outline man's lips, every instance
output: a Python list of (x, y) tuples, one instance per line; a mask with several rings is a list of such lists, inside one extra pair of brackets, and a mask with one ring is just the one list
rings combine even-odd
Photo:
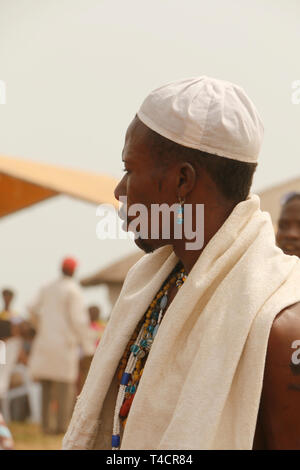
[(285, 243), (287, 244), (281, 244), (281, 248), (284, 252), (289, 254), (298, 253), (300, 252), (300, 247), (296, 245), (289, 243)]

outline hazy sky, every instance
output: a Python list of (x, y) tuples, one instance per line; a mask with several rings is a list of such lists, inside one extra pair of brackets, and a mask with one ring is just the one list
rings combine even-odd
[[(259, 166), (255, 178), (254, 189), (261, 189), (299, 175), (300, 141), (299, 137), (300, 105), (291, 104), (292, 82), (300, 79), (300, 0), (146, 0), (0, 0), (0, 79), (6, 82), (7, 103), (0, 106), (0, 154), (22, 157), (38, 161), (108, 173), (119, 178), (121, 174), (121, 153), (126, 129), (146, 94), (154, 88), (172, 80), (191, 76), (206, 75), (235, 82), (243, 87), (255, 103), (265, 123), (265, 138)], [(13, 286), (19, 291), (15, 307), (21, 312), (40, 284), (55, 277), (59, 260), (65, 254), (73, 254), (80, 259), (79, 277), (92, 272), (134, 249), (132, 241), (98, 241), (95, 234), (96, 222), (95, 207), (66, 197), (59, 197), (1, 220), (0, 273), (0, 286)], [(86, 294), (86, 301), (101, 303), (106, 311), (105, 289), (94, 288)]]

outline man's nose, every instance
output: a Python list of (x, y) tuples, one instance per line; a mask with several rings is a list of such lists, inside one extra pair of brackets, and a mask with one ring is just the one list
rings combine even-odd
[(119, 202), (120, 197), (122, 196), (126, 196), (126, 185), (124, 183), (124, 176), (120, 181), (116, 187), (114, 191), (114, 196)]

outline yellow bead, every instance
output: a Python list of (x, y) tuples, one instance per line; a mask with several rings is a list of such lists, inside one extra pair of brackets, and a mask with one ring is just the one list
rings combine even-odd
[(119, 381), (121, 381), (123, 373), (123, 370), (121, 370), (119, 371), (117, 376)]
[(133, 381), (135, 382), (139, 380), (140, 375), (138, 371), (136, 369), (133, 374)]

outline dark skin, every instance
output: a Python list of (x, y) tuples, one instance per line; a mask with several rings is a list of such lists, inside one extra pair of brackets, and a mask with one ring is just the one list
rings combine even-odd
[(286, 254), (291, 255), (295, 255), (300, 257), (300, 195), (298, 198), (292, 199), (285, 204), (282, 208), (278, 223), (278, 229), (276, 238), (277, 244)]
[(4, 305), (4, 310), (9, 311), (10, 311), (10, 306), (14, 296), (13, 292), (8, 290), (4, 290), (3, 292), (2, 290), (2, 294)]
[(99, 307), (95, 306), (91, 306), (88, 308), (89, 318), (90, 316), (90, 321), (93, 322), (99, 321), (100, 317), (100, 311)]
[(281, 449), (285, 450), (290, 449), (300, 450), (300, 365), (293, 364), (291, 360), (292, 353), (297, 350), (291, 348), (293, 341), (300, 339), (300, 302), (285, 309), (276, 317), (271, 329), (268, 345), (266, 360), (264, 377), (259, 414), (254, 442), (254, 449)]
[[(300, 428), (299, 424), (300, 410), (300, 365), (294, 364), (291, 360), (292, 352), (296, 351), (291, 348), (292, 343), (300, 338), (300, 328), (299, 324), (300, 314), (300, 302), (283, 310), (275, 319), (270, 334), (267, 353), (263, 388), (254, 445), (254, 449), (300, 449)], [(276, 239), (277, 245), (288, 255), (295, 255), (300, 257), (300, 197), (286, 203), (283, 207), (279, 218)]]
[[(167, 176), (154, 159), (149, 149), (149, 129), (136, 117), (130, 125), (127, 131), (122, 157), (126, 173), (115, 190), (115, 196), (118, 201), (121, 196), (127, 196), (127, 210), (131, 204), (138, 203), (144, 204), (148, 209), (153, 202), (159, 204), (166, 203), (170, 206), (182, 199), (187, 203), (193, 204), (200, 203), (205, 204), (204, 221), (204, 246), (198, 250), (185, 250), (186, 238), (178, 239), (171, 238), (167, 240), (160, 238), (156, 240), (138, 238), (134, 242), (146, 252), (150, 252), (162, 246), (171, 244), (175, 253), (182, 262), (187, 273), (189, 273), (206, 245), (223, 224), (233, 210), (235, 204), (225, 199), (220, 193), (208, 174), (204, 170), (197, 174), (193, 166), (187, 162), (175, 162), (168, 167)], [(285, 309), (276, 316), (270, 334), (267, 353), (262, 395), (253, 448), (258, 449), (300, 449), (300, 371), (295, 374), (295, 368), (290, 366), (293, 350), (291, 346), (294, 341), (300, 339), (300, 303)], [(169, 305), (177, 293), (177, 288), (173, 287), (169, 292)], [(131, 216), (126, 218), (128, 223), (135, 219)], [(148, 219), (150, 227), (150, 210)]]
[[(133, 204), (138, 203), (144, 204), (148, 208), (150, 228), (150, 210), (151, 204), (160, 204), (165, 203), (170, 206), (182, 199), (188, 204), (205, 203), (204, 238), (204, 247), (222, 225), (233, 209), (234, 204), (224, 199), (219, 193), (214, 183), (206, 172), (197, 177), (194, 167), (188, 162), (175, 164), (168, 168), (167, 175), (154, 163), (147, 144), (148, 128), (136, 117), (129, 127), (126, 136), (122, 159), (126, 173), (115, 190), (115, 197), (119, 200), (120, 196), (127, 196), (128, 207)], [(135, 244), (147, 252), (153, 251), (162, 246), (172, 244), (175, 253), (183, 263), (186, 271), (190, 271), (204, 248), (197, 250), (186, 250), (185, 245), (187, 241), (185, 237), (176, 240), (171, 238), (166, 240), (161, 238), (157, 240), (145, 239), (137, 239)], [(129, 216), (126, 221), (130, 223), (135, 217)]]
[(65, 276), (72, 277), (74, 275), (74, 271), (70, 270), (69, 268), (64, 267), (62, 268), (62, 272)]

